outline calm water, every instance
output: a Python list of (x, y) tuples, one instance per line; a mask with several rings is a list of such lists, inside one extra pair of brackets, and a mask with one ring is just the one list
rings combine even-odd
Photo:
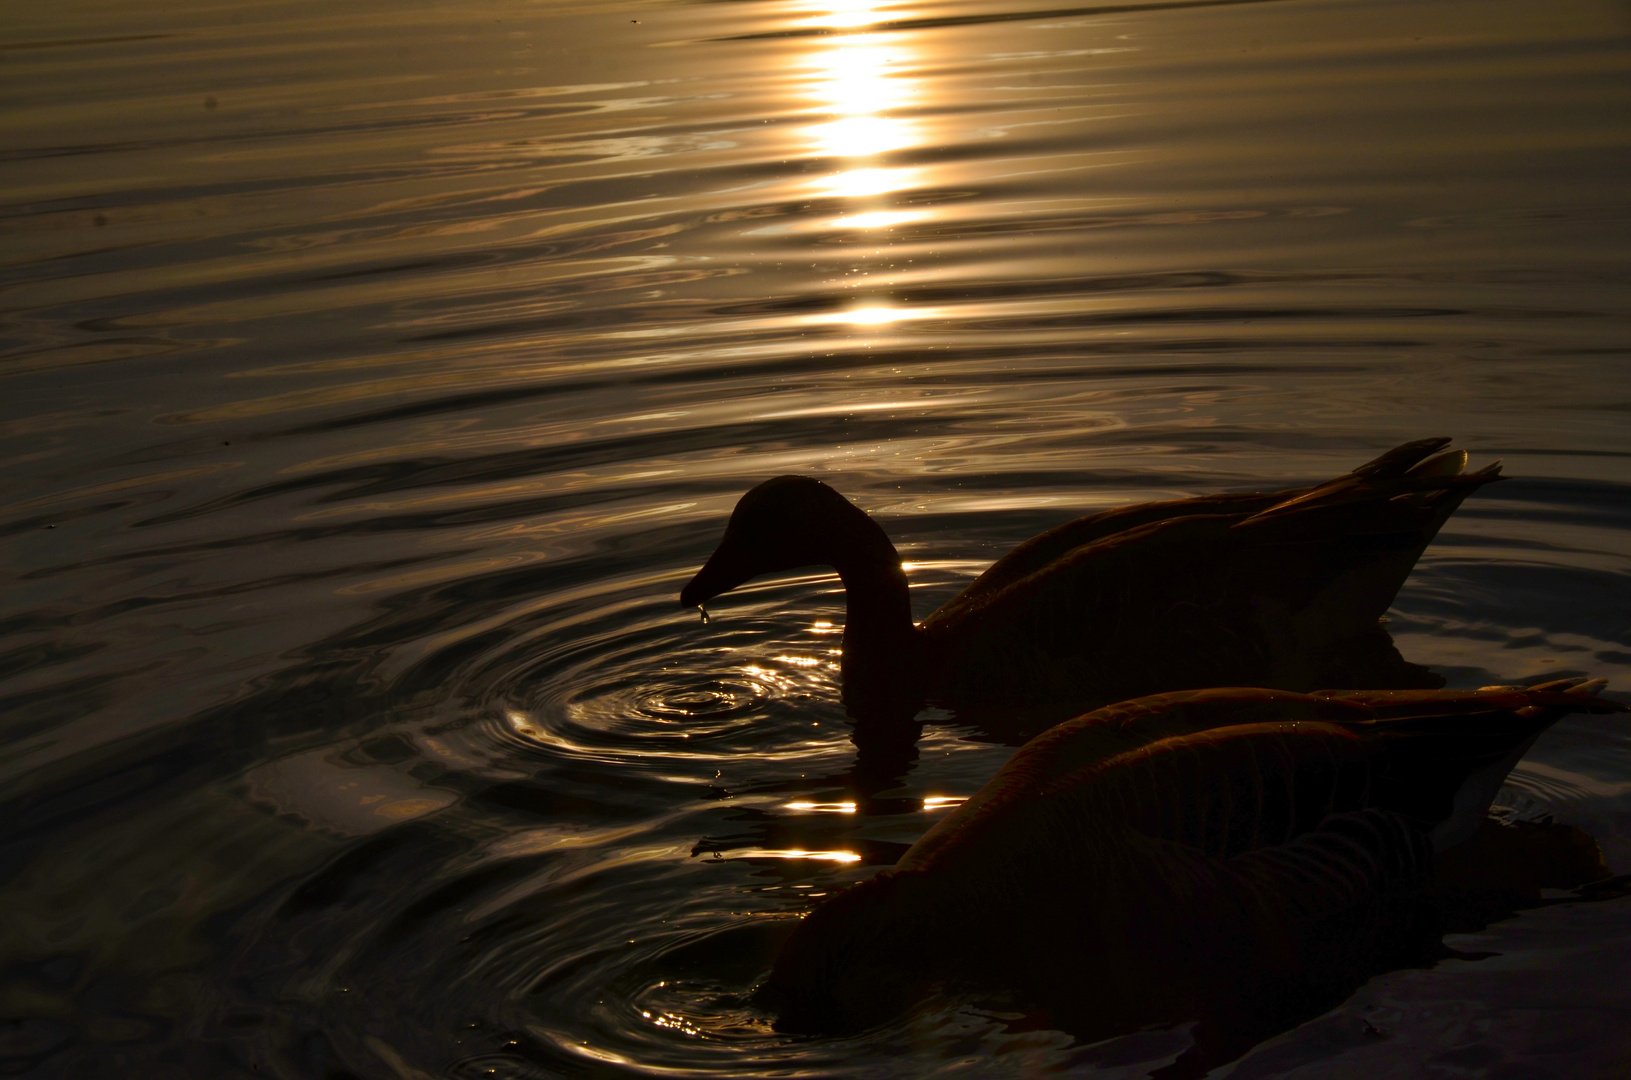
[[(1471, 499), (1429, 551), (1391, 616), (1402, 652), (1463, 686), (1586, 671), (1631, 690), (1631, 9), (1621, 0), (1228, 0), (1031, 9), (1014, 0), (748, 0), (733, 3), (67, 0), (10, 7), (0, 37), (0, 799), (0, 1072), (55, 1077), (1147, 1076), (1188, 1045), (1183, 1029), (1088, 1046), (975, 1009), (942, 1010), (846, 1040), (781, 1037), (745, 1000), (779, 931), (828, 891), (886, 864), (1009, 754), (938, 714), (915, 767), (872, 815), (842, 813), (850, 747), (834, 662), (843, 599), (832, 576), (787, 577), (722, 599), (707, 626), (675, 602), (742, 490), (776, 472), (817, 473), (876, 515), (902, 546), (921, 618), (1016, 541), (1084, 511), (1137, 500), (1319, 480), (1410, 438), (1446, 433), (1516, 478)], [(1631, 899), (1536, 910), (1450, 944), (1485, 957), (1378, 977), (1335, 1012), (1256, 1049), (1232, 1076), (1607, 1076), (1631, 1062)], [(1623, 722), (1574, 717), (1538, 743), (1498, 802), (1589, 829), (1618, 873), (1631, 872), (1631, 738)]]

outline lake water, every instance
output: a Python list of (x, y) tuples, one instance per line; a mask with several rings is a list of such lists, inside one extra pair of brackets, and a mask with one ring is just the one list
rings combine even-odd
[[(1087, 1046), (979, 1009), (941, 1010), (845, 1040), (784, 1037), (746, 999), (776, 932), (828, 891), (884, 866), (1011, 753), (934, 714), (915, 766), (867, 815), (842, 812), (851, 747), (834, 665), (843, 599), (833, 576), (786, 576), (720, 599), (707, 626), (676, 603), (739, 493), (778, 472), (818, 474), (879, 518), (906, 557), (920, 619), (1016, 542), (1079, 513), (1133, 501), (1321, 480), (1408, 439), (1445, 434), (1514, 477), (1471, 498), (1425, 556), (1390, 616), (1402, 653), (1462, 686), (1590, 672), (1631, 690), (1631, 7), (1621, 0), (1218, 0), (1048, 8), (1007, 0), (662, 2), (70, 0), (12, 6), (0, 34), (0, 800), (0, 1072), (55, 1077), (1146, 1076), (1186, 1048), (1183, 1029)], [(1606, 1077), (1631, 1064), (1631, 900), (1552, 905), (1450, 941), (1471, 958), (1377, 977), (1345, 1005), (1219, 1070), (1237, 1077)], [(1596, 835), (1613, 870), (1631, 873), (1631, 738), (1623, 721), (1576, 716), (1542, 738), (1497, 801), (1519, 816), (1551, 815)]]

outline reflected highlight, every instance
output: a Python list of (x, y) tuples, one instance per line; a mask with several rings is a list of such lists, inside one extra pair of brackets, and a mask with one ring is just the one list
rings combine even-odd
[(890, 323), (905, 317), (905, 313), (894, 309), (878, 307), (867, 307), (848, 312), (845, 320), (856, 325), (880, 325)]
[[(907, 148), (918, 143), (913, 124), (886, 114), (917, 93), (897, 71), (904, 56), (911, 54), (900, 35), (891, 35), (887, 47), (879, 35), (856, 32), (823, 42), (821, 51), (812, 58), (812, 93), (817, 112), (831, 118), (810, 128), (808, 135), (820, 155), (848, 159), (865, 159)], [(873, 162), (859, 161), (835, 175), (816, 180), (811, 185), (825, 193), (847, 198), (860, 198), (900, 190), (911, 182), (913, 171), (887, 169)], [(840, 2), (829, 5), (830, 13), (821, 21), (829, 25), (858, 28), (876, 21), (869, 4)]]
[(797, 860), (819, 860), (846, 863), (860, 862), (862, 856), (858, 853), (840, 850), (814, 851), (799, 849), (777, 849), (745, 848), (728, 851), (719, 851), (714, 853), (715, 858), (724, 860), (766, 858)]
[(845, 170), (832, 176), (821, 177), (809, 182), (818, 194), (843, 198), (858, 198), (889, 193), (911, 187), (920, 170), (904, 168), (865, 167)]
[[(876, 159), (922, 143), (914, 123), (891, 114), (921, 92), (900, 72), (911, 67), (915, 58), (911, 35), (898, 30), (875, 34), (864, 29), (882, 20), (869, 0), (830, 0), (816, 24), (859, 31), (822, 39), (810, 60), (810, 96), (816, 104), (811, 111), (825, 119), (811, 124), (805, 133), (819, 155), (843, 162), (834, 173), (808, 182), (815, 193), (844, 200), (865, 200), (908, 189), (918, 183), (922, 168), (900, 169), (885, 166)], [(903, 211), (874, 205), (850, 207), (818, 226), (830, 230), (880, 231), (931, 216), (922, 210)], [(869, 327), (891, 323), (907, 316), (886, 305), (868, 304), (850, 312), (819, 318), (815, 321)], [(880, 252), (858, 257), (871, 262)]]
[(890, 211), (874, 211), (838, 218), (831, 223), (837, 227), (866, 230), (887, 228), (929, 216), (922, 212)]
[(823, 25), (838, 28), (855, 28), (869, 25), (880, 21), (880, 16), (875, 12), (872, 0), (830, 0), (822, 6), (828, 11), (811, 21), (817, 25)]
[(934, 317), (939, 313), (939, 309), (903, 309), (880, 304), (867, 304), (859, 307), (809, 317), (807, 321), (812, 324), (845, 324), (858, 327), (882, 326), (903, 321)]
[(858, 805), (853, 801), (830, 802), (826, 803), (803, 800), (799, 800), (786, 804), (786, 809), (804, 812), (813, 812), (851, 814), (855, 813)]

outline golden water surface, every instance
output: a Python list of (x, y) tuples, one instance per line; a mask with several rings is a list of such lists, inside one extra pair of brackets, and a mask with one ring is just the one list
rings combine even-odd
[[(778, 472), (818, 474), (878, 517), (904, 553), (920, 619), (1016, 542), (1080, 513), (1131, 501), (1319, 480), (1408, 439), (1443, 433), (1515, 478), (1470, 499), (1421, 562), (1389, 618), (1403, 654), (1462, 686), (1590, 672), (1631, 690), (1631, 78), (1631, 9), (1621, 0), (1215, 0), (1044, 8), (1010, 0), (737, 0), (733, 2), (67, 0), (11, 5), (0, 33), (0, 894), (0, 1071), (46, 1077), (1147, 1076), (1186, 1049), (1181, 1028), (1091, 1045), (988, 1009), (947, 1006), (846, 1040), (784, 1037), (748, 999), (774, 928), (893, 859), (1010, 753), (935, 713), (913, 767), (863, 814), (842, 781), (854, 755), (837, 690), (840, 586), (814, 569), (723, 597), (706, 626), (675, 602), (742, 490)], [(1232, 1076), (1607, 1075), (1631, 1058), (1631, 905), (1560, 904), (1450, 941), (1467, 957), (1373, 979), (1348, 1004), (1252, 1052)], [(1575, 717), (1540, 741), (1496, 801), (1509, 814), (1555, 817), (1593, 833), (1616, 873), (1631, 872), (1631, 739), (1613, 718)]]

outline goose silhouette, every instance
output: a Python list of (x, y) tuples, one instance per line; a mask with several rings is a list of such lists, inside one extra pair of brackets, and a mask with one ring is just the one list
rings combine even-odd
[[(966, 589), (918, 625), (913, 622), (902, 560), (880, 526), (833, 489), (810, 477), (782, 476), (761, 483), (741, 497), (713, 554), (682, 591), (681, 604), (694, 608), (760, 575), (814, 565), (832, 566), (842, 579), (847, 600), (841, 663), (845, 704), (853, 716), (908, 720), (925, 703), (990, 717), (1023, 717), (1031, 732), (1098, 706), (1159, 691), (1237, 685), (1303, 690), (1326, 686), (1422, 687), (1443, 685), (1437, 677), (1399, 660), (1379, 622), (1422, 552), (1467, 493), (1499, 477), (1499, 462), (1467, 474), (1465, 451), (1443, 451), (1450, 439), (1430, 438), (1406, 444), (1319, 486), (1253, 494), (1224, 494), (1128, 506), (1074, 520), (1036, 536), (997, 561)], [(1382, 660), (1353, 663), (1346, 658), (1356, 651)]]
[(1477, 691), (1324, 691), (1310, 695), (1241, 687), (1175, 692), (1113, 705), (1054, 727), (1022, 747), (982, 790), (927, 832), (895, 866), (824, 901), (789, 935), (759, 996), (790, 1031), (845, 1032), (871, 1027), (905, 1011), (935, 988), (998, 988), (1032, 1001), (1069, 1000), (1096, 1038), (1192, 1019), (1209, 1026), (1211, 1067), (1262, 1038), (1334, 1005), (1368, 977), (1439, 933), (1426, 898), (1438, 855), (1457, 850), (1480, 829), (1501, 781), (1543, 730), (1569, 712), (1625, 712), (1626, 706), (1594, 696), (1604, 682), (1575, 679), (1530, 688), (1492, 687)]

